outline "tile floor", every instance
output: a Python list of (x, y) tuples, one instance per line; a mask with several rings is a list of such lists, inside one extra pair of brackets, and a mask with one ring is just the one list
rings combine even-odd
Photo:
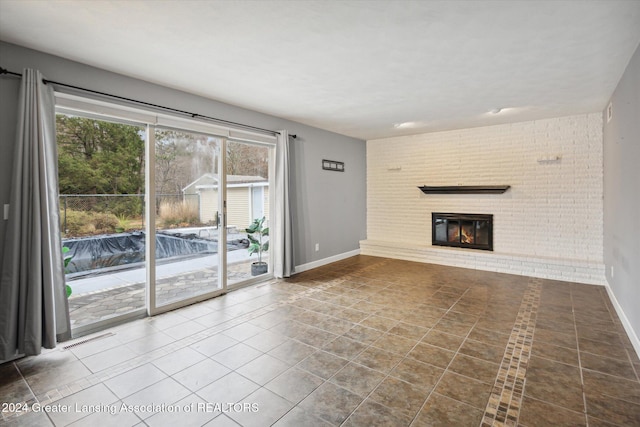
[(255, 286), (156, 317), (140, 320), (60, 345), (39, 355), (0, 365), (0, 399), (4, 404), (0, 424), (27, 426), (143, 426), (179, 425), (184, 426), (482, 426), (487, 425), (552, 426), (640, 426), (640, 363), (602, 287), (362, 256), (357, 256), (280, 281)]

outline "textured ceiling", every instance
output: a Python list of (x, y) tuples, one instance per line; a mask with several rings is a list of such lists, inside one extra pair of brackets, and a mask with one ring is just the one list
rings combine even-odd
[[(362, 139), (369, 139), (602, 111), (640, 40), (640, 1), (596, 0), (550, 1), (160, 1), (66, 1), (0, 0), (0, 39), (148, 81)], [(497, 115), (489, 110), (504, 109)]]

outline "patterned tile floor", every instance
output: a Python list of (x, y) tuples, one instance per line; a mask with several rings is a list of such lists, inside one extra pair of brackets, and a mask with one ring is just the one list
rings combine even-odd
[(311, 426), (479, 426), (483, 425), (554, 426), (640, 426), (640, 363), (613, 310), (604, 288), (593, 286), (362, 256), (358, 256), (297, 275), (291, 279), (254, 286), (153, 318), (139, 320), (78, 340), (36, 356), (0, 365), (0, 396), (4, 404), (1, 425), (104, 425)]

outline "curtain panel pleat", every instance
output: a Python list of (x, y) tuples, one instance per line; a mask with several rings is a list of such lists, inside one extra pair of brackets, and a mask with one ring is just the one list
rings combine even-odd
[(290, 141), (288, 131), (280, 129), (277, 142), (275, 169), (276, 202), (275, 211), (275, 224), (271, 225), (275, 229), (272, 235), (276, 238), (271, 242), (274, 256), (274, 276), (278, 278), (290, 277), (294, 272), (293, 229), (290, 196), (290, 149), (289, 151)]
[(66, 340), (71, 336), (62, 256), (59, 217), (57, 155), (55, 127), (55, 102), (53, 89), (42, 82), (43, 76), (37, 70), (25, 69), (23, 73), (19, 98), (10, 205), (0, 283), (0, 360), (9, 360), (19, 355), (35, 355), (40, 353), (42, 348), (54, 348), (57, 342)]

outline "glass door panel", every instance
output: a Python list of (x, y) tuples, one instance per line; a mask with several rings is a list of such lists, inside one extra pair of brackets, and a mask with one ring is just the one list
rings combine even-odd
[(219, 277), (219, 262), (218, 249), (220, 237), (220, 209), (222, 197), (219, 186), (219, 154), (222, 141), (216, 137), (190, 132), (165, 129), (155, 129), (155, 226), (156, 231), (155, 306), (161, 306), (177, 303), (222, 289), (222, 282)]
[[(226, 211), (227, 215), (226, 228), (227, 242), (226, 255), (227, 285), (231, 287), (254, 277), (266, 274), (270, 271), (269, 240), (268, 232), (270, 220), (269, 202), (270, 182), (270, 155), (271, 147), (235, 141), (226, 141)], [(247, 233), (246, 229), (253, 227), (254, 233)]]
[(73, 335), (82, 334), (105, 327), (122, 318), (139, 314), (145, 310), (146, 283), (144, 216), (145, 175), (144, 160), (146, 132), (144, 127), (126, 123), (117, 123), (85, 117), (57, 114), (56, 121), (62, 249), (64, 253), (66, 281), (70, 294), (68, 300)]

